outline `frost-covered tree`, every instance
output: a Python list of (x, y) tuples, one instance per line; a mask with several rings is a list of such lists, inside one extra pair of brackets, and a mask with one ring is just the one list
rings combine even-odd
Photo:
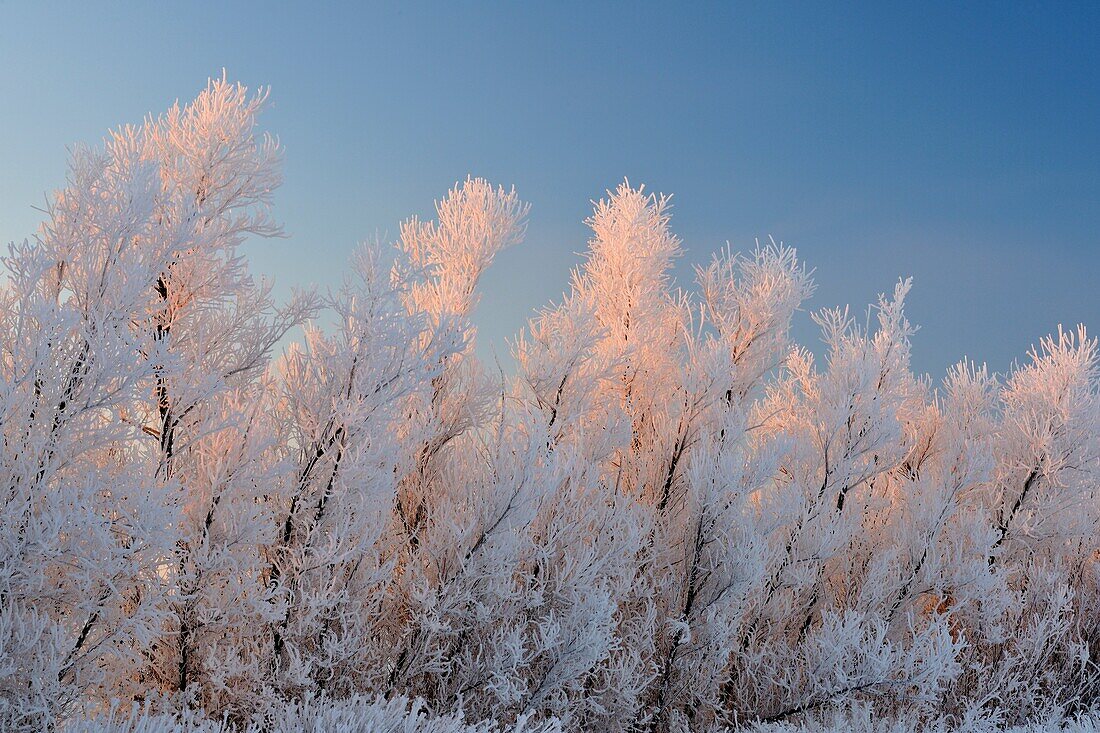
[[(273, 605), (263, 581), (265, 565), (261, 548), (269, 542), (276, 504), (270, 487), (278, 478), (271, 450), (281, 439), (266, 416), (273, 399), (268, 367), (274, 345), (314, 309), (310, 296), (299, 297), (280, 310), (271, 301), (269, 284), (255, 282), (238, 250), (246, 236), (277, 236), (280, 231), (267, 214), (272, 192), (280, 183), (278, 143), (271, 137), (256, 138), (256, 119), (267, 97), (223, 81), (213, 82), (187, 107), (175, 106), (165, 115), (124, 131), (131, 145), (156, 165), (166, 203), (157, 213), (158, 220), (190, 222), (190, 237), (180, 255), (169, 261), (154, 282), (154, 315), (149, 340), (156, 356), (149, 398), (136, 406), (135, 418), (156, 442), (154, 477), (166, 492), (180, 492), (172, 568), (166, 572), (174, 585), (169, 604), (174, 618), (150, 653), (138, 687), (152, 686), (210, 707), (242, 693), (256, 681), (247, 677), (263, 642), (248, 633)], [(215, 682), (192, 688), (195, 679)]]

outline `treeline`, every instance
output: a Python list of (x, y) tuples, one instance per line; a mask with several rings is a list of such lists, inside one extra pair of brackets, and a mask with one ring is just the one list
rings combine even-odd
[(429, 725), (448, 731), (482, 719), (521, 730), (690, 731), (829, 719), (838, 712), (931, 725), (1029, 724), (1086, 714), (1100, 703), (1100, 372), (1097, 344), (1082, 328), (1050, 336), (1008, 376), (962, 362), (937, 386), (911, 372), (906, 280), (877, 303), (870, 328), (841, 308), (816, 313), (826, 348), (821, 362), (788, 338), (792, 316), (813, 292), (812, 277), (791, 248), (772, 243), (743, 258), (725, 251), (699, 270), (691, 292), (675, 289), (668, 273), (682, 246), (670, 229), (668, 200), (624, 184), (594, 207), (588, 252), (559, 304), (538, 313), (514, 343), (515, 377), (482, 367), (472, 353), (478, 280), (499, 251), (522, 240), (528, 208), (512, 192), (467, 179), (438, 203), (434, 221), (407, 220), (393, 248), (363, 247), (339, 287), (276, 304), (266, 282), (252, 278), (240, 249), (246, 238), (279, 234), (268, 208), (280, 179), (278, 142), (256, 130), (265, 95), (215, 81), (190, 104), (112, 133), (100, 148), (74, 151), (66, 185), (52, 197), (36, 239), (9, 248), (0, 306), (0, 729), (46, 730), (96, 718), (101, 726), (282, 726), (315, 714), (315, 729)]

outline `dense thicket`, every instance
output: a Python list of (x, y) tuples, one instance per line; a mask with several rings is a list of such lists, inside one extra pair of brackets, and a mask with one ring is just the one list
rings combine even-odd
[(668, 201), (624, 184), (594, 207), (588, 252), (560, 303), (537, 314), (514, 344), (515, 377), (482, 368), (471, 350), (478, 280), (498, 251), (522, 240), (527, 207), (514, 194), (473, 178), (457, 186), (437, 205), (435, 221), (407, 220), (392, 251), (364, 247), (339, 288), (276, 305), (266, 283), (252, 279), (239, 248), (247, 237), (279, 234), (267, 212), (279, 175), (280, 145), (255, 131), (264, 97), (219, 80), (188, 105), (111, 134), (101, 149), (74, 152), (66, 186), (53, 196), (36, 240), (10, 247), (0, 297), (0, 729), (40, 730), (92, 718), (104, 729), (130, 721), (140, 730), (184, 729), (206, 719), (262, 728), (457, 730), (697, 730), (853, 716), (934, 725), (1031, 724), (1090, 712), (1100, 703), (1100, 368), (1097, 343), (1080, 328), (1045, 338), (1023, 364), (1003, 378), (966, 361), (935, 386), (909, 369), (908, 280), (881, 298), (867, 327), (843, 309), (816, 313), (826, 347), (822, 362), (788, 340), (791, 317), (813, 292), (813, 279), (790, 248), (772, 243), (743, 258), (724, 251), (699, 271), (692, 291), (675, 290), (668, 274), (681, 245), (670, 229)]

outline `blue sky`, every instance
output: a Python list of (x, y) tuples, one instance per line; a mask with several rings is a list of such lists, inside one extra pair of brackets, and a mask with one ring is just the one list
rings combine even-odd
[[(691, 268), (726, 243), (742, 251), (770, 235), (794, 245), (817, 272), (818, 289), (810, 308), (850, 303), (858, 312), (902, 275), (915, 277), (909, 317), (921, 326), (914, 345), (914, 367), (937, 376), (965, 354), (1001, 371), (1058, 324), (1100, 323), (1100, 4), (892, 4), (460, 3), (434, 4), (60, 3), (0, 1), (0, 243), (32, 235), (44, 196), (63, 182), (68, 144), (99, 141), (106, 129), (191, 97), (224, 67), (232, 79), (271, 86), (273, 103), (263, 122), (286, 145), (286, 184), (277, 197), (277, 213), (291, 237), (248, 246), (255, 270), (274, 276), (282, 294), (292, 285), (334, 285), (358, 240), (394, 237), (401, 218), (426, 213), (451, 184), (471, 173), (517, 189), (532, 205), (528, 239), (501, 257), (487, 277), (478, 318), (482, 353), (502, 352), (533, 309), (559, 297), (587, 239), (588, 203), (624, 178), (674, 195), (673, 225), (689, 250), (676, 275), (687, 286)], [(796, 334), (809, 344), (817, 341), (807, 315), (801, 313)]]

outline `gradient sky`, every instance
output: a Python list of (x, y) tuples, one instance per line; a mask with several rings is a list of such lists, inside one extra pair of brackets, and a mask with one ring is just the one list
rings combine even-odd
[[(1059, 323), (1100, 328), (1100, 4), (974, 3), (931, 10), (925, 3), (810, 4), (472, 3), (378, 5), (0, 2), (0, 242), (22, 239), (34, 233), (44, 196), (64, 182), (66, 145), (100, 140), (106, 129), (193, 97), (211, 75), (272, 87), (273, 104), (262, 123), (286, 145), (285, 182), (275, 201), (290, 238), (248, 245), (255, 270), (275, 277), (282, 294), (292, 285), (335, 284), (356, 241), (396, 235), (398, 222), (412, 213), (431, 214), (432, 202), (469, 173), (515, 188), (533, 205), (527, 241), (501, 256), (487, 276), (478, 317), (482, 354), (501, 353), (534, 309), (560, 296), (587, 240), (588, 203), (624, 178), (674, 195), (673, 226), (688, 250), (677, 271), (677, 282), (690, 284), (691, 267), (728, 242), (745, 252), (768, 234), (797, 246), (820, 285), (810, 309), (848, 303), (859, 313), (902, 274), (916, 278), (908, 315), (922, 327), (914, 342), (914, 368), (936, 375), (965, 355), (1001, 371)], [(804, 312), (795, 330), (811, 346), (818, 339)]]

